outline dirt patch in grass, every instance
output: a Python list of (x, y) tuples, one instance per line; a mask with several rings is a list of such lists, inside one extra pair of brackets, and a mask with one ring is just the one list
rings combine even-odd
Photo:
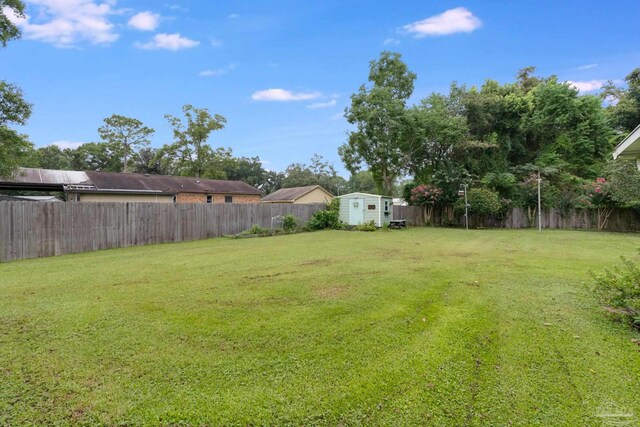
[(246, 276), (243, 278), (250, 280), (257, 280), (261, 279), (272, 278), (284, 275), (289, 275), (294, 273), (290, 271), (291, 272), (281, 272), (269, 274), (250, 276)]
[(299, 265), (304, 266), (327, 266), (335, 263), (335, 261), (331, 259), (325, 258), (321, 259), (316, 259), (304, 261), (300, 263), (299, 264)]
[(317, 297), (324, 299), (331, 299), (338, 298), (348, 293), (352, 288), (348, 285), (338, 285), (334, 286), (318, 288), (315, 288), (312, 293)]

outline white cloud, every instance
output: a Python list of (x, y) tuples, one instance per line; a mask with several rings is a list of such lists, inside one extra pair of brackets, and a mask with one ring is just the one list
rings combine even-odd
[(188, 9), (183, 7), (179, 5), (173, 4), (166, 4), (163, 6), (172, 10), (183, 12), (188, 12)]
[(236, 13), (231, 13), (233, 14), (229, 14), (228, 17), (230, 19), (235, 19), (239, 17), (240, 15)]
[(481, 27), (482, 23), (480, 19), (475, 16), (467, 9), (463, 7), (459, 7), (445, 11), (441, 14), (433, 16), (423, 20), (408, 24), (402, 27), (407, 32), (415, 35), (416, 39), (429, 36), (438, 36), (451, 34), (461, 32), (469, 33)]
[(581, 92), (591, 92), (600, 89), (606, 82), (606, 80), (590, 80), (588, 81), (567, 81), (567, 83), (577, 89)]
[(307, 108), (312, 109), (316, 109), (329, 108), (335, 106), (337, 102), (335, 98), (331, 100), (326, 102), (320, 102), (311, 104), (306, 107)]
[(258, 91), (252, 94), (252, 99), (258, 101), (298, 101), (316, 99), (322, 95), (317, 92), (292, 92), (287, 90), (281, 89), (268, 89), (266, 90)]
[(75, 142), (64, 140), (59, 140), (51, 143), (51, 145), (55, 145), (57, 146), (61, 149), (66, 149), (68, 148), (72, 149), (76, 149), (80, 146), (86, 143), (84, 142)]
[(192, 40), (182, 36), (178, 33), (170, 34), (161, 33), (155, 35), (152, 40), (146, 43), (136, 43), (135, 46), (141, 49), (151, 50), (160, 49), (175, 51), (182, 49), (192, 48), (200, 44), (199, 41)]
[(160, 20), (160, 15), (154, 13), (148, 12), (140, 12), (130, 18), (128, 22), (129, 26), (142, 31), (154, 31), (158, 27)]
[(580, 70), (585, 70), (592, 69), (598, 67), (599, 64), (588, 64), (577, 67)]
[[(94, 44), (108, 44), (118, 39), (119, 35), (114, 31), (115, 25), (109, 21), (109, 16), (120, 13), (119, 10), (114, 9), (115, 1), (108, 1), (102, 2), (87, 0), (28, 0), (27, 4), (36, 8), (38, 12), (35, 19), (30, 16), (21, 19), (10, 13), (6, 14), (8, 18), (21, 29), (25, 39), (37, 40), (63, 48), (73, 47), (79, 42), (84, 41)], [(3, 7), (3, 13), (8, 10)]]
[(236, 64), (231, 63), (233, 64), (230, 64), (226, 67), (217, 69), (209, 70), (205, 70), (201, 71), (198, 75), (204, 77), (211, 77), (223, 75), (228, 73), (236, 68)]
[(400, 41), (394, 38), (388, 38), (384, 40), (383, 43), (385, 46), (392, 45), (397, 45), (401, 42)]

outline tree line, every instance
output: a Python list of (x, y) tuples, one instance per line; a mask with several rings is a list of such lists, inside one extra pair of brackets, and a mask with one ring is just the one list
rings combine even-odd
[[(537, 76), (534, 67), (521, 68), (513, 82), (502, 84), (490, 78), (478, 87), (452, 82), (448, 93), (433, 93), (414, 105), (409, 105), (417, 75), (408, 69), (398, 53), (382, 52), (377, 60), (371, 61), (368, 81), (353, 96), (344, 116), (355, 128), (348, 136), (348, 141), (338, 149), (348, 171), (370, 170), (380, 191), (393, 195), (395, 182), (404, 177), (411, 178), (403, 190), (406, 198), (415, 204), (453, 206), (459, 204), (458, 193), (465, 184), (476, 191), (475, 197), (490, 196), (492, 208), (506, 209), (512, 206), (537, 207), (537, 178), (543, 181), (543, 206), (560, 208), (587, 207), (598, 199), (591, 194), (596, 182), (599, 193), (609, 193), (608, 204), (640, 202), (640, 185), (634, 194), (614, 194), (617, 188), (607, 184), (610, 180), (638, 182), (638, 171), (627, 162), (610, 161), (613, 147), (640, 123), (640, 68), (634, 70), (625, 79), (626, 87), (618, 87), (610, 81), (599, 95), (581, 94), (576, 88), (554, 76)], [(475, 205), (488, 205), (484, 201)]]
[[(67, 170), (85, 170), (115, 172), (131, 172), (168, 175), (175, 175), (244, 181), (260, 189), (267, 194), (284, 187), (319, 185), (334, 193), (350, 191), (374, 191), (375, 187), (371, 174), (365, 171), (355, 174), (348, 180), (338, 175), (334, 167), (319, 155), (314, 155), (309, 164), (295, 163), (288, 166), (284, 172), (275, 172), (264, 168), (259, 157), (235, 157), (231, 148), (213, 148), (208, 142), (211, 133), (224, 128), (227, 119), (218, 114), (211, 114), (207, 109), (186, 105), (182, 109), (183, 117), (165, 116), (172, 129), (173, 141), (158, 148), (151, 147), (151, 140), (155, 131), (137, 119), (116, 114), (107, 117), (97, 131), (101, 141), (85, 143), (76, 148), (63, 148), (53, 145), (37, 148), (29, 141), (28, 137), (12, 128), (25, 125), (32, 112), (32, 105), (26, 102), (20, 87), (0, 79), (0, 177), (11, 177), (20, 166)], [(16, 16), (24, 18), (24, 3), (19, 0), (0, 0), (0, 42), (4, 48), (9, 41), (20, 38), (20, 31), (5, 15), (6, 7)]]
[(349, 191), (376, 191), (372, 176), (367, 170), (357, 173), (347, 180), (338, 175), (333, 165), (316, 153), (308, 163), (292, 163), (282, 173), (265, 169), (259, 157), (235, 157), (231, 148), (213, 148), (208, 143), (211, 132), (224, 128), (227, 119), (220, 115), (211, 115), (208, 110), (185, 105), (183, 109), (184, 119), (169, 115), (165, 116), (173, 130), (174, 141), (159, 148), (151, 147), (151, 139), (155, 131), (137, 119), (115, 114), (106, 118), (97, 131), (102, 141), (85, 143), (76, 148), (61, 148), (55, 145), (36, 148), (26, 140), (15, 164), (26, 167), (38, 167), (47, 169), (115, 172), (186, 176), (243, 181), (260, 189), (265, 194), (284, 188), (312, 185), (320, 185), (334, 193)]

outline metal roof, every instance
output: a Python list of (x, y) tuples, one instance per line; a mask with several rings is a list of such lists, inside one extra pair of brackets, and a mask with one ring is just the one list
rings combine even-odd
[(260, 195), (260, 191), (254, 187), (246, 183), (239, 181), (216, 180), (200, 178), (130, 173), (115, 173), (87, 171), (86, 173), (89, 178), (91, 183), (99, 190), (131, 190), (157, 192), (172, 193), (204, 193), (227, 194)]
[(83, 192), (132, 191), (143, 193), (197, 193), (251, 195), (261, 195), (260, 191), (249, 184), (239, 181), (216, 180), (200, 178), (130, 173), (118, 173), (87, 171), (71, 171), (25, 168), (21, 168), (12, 179), (0, 179), (0, 189), (26, 189), (44, 191), (79, 191)]
[(23, 201), (46, 202), (61, 202), (62, 200), (54, 196), (20, 196), (8, 195), (0, 194), (0, 201)]
[(319, 185), (313, 185), (311, 186), (298, 187), (286, 188), (280, 189), (264, 197), (260, 202), (289, 202), (293, 203), (297, 199), (305, 195), (318, 188), (320, 189), (329, 195), (332, 195)]
[(54, 184), (60, 184), (62, 185), (86, 183), (89, 179), (86, 173), (81, 171), (72, 171), (29, 168), (20, 168), (20, 169), (11, 180), (12, 182), (25, 183)]

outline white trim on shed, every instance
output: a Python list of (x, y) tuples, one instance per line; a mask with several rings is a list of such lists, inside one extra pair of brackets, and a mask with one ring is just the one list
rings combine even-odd
[[(340, 220), (350, 225), (358, 225), (373, 221), (377, 227), (381, 227), (392, 219), (393, 209), (393, 201), (392, 197), (367, 193), (355, 192), (335, 197), (340, 199)], [(362, 203), (361, 211), (357, 212), (360, 203)], [(358, 218), (354, 219), (353, 213), (356, 213)], [(387, 210), (383, 209), (387, 201)], [(374, 206), (373, 210), (369, 206)]]

